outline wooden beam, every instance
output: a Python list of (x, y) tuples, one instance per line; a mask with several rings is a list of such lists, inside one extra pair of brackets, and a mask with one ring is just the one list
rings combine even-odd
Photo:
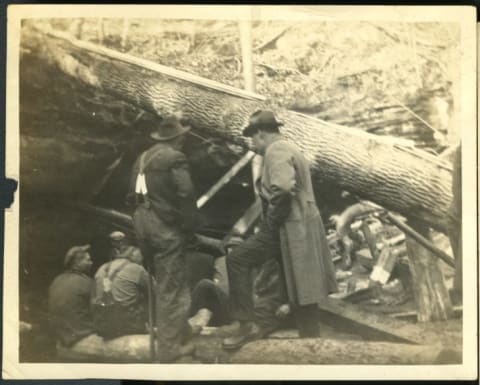
[(247, 164), (248, 164), (255, 155), (255, 152), (249, 151), (238, 161), (234, 165), (227, 173), (222, 176), (218, 182), (213, 185), (210, 189), (197, 200), (197, 207), (200, 208), (204, 206), (223, 186), (230, 182), (231, 179)]
[(387, 283), (394, 268), (400, 251), (394, 249), (387, 245), (385, 245), (379, 255), (376, 263), (370, 276), (370, 280), (381, 283), (383, 285)]
[(251, 21), (247, 20), (240, 20), (239, 23), (240, 38), (242, 58), (242, 63), (244, 82), (244, 87), (246, 91), (255, 92), (255, 78), (253, 58), (252, 49), (252, 30)]
[(355, 330), (363, 336), (371, 340), (396, 342), (414, 344), (418, 344), (422, 343), (417, 336), (412, 336), (409, 332), (411, 324), (382, 314), (369, 312), (354, 304), (348, 303), (338, 299), (329, 298), (319, 305), (321, 322), (340, 330)]
[(425, 248), (441, 259), (451, 267), (455, 267), (455, 263), (453, 258), (443, 251), (438, 248), (434, 245), (427, 239), (412, 228), (398, 219), (391, 213), (387, 212), (383, 217), (388, 221), (395, 225), (407, 235), (412, 238)]
[(231, 232), (232, 235), (243, 235), (250, 229), (253, 224), (259, 217), (261, 213), (262, 207), (260, 198), (257, 198), (251, 206), (246, 210), (244, 214), (234, 225)]

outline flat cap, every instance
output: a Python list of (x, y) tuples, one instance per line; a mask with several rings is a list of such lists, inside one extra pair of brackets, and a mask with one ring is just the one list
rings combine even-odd
[(73, 259), (77, 254), (86, 252), (90, 249), (90, 245), (88, 244), (86, 245), (78, 246), (74, 246), (69, 249), (65, 255), (64, 264), (67, 267), (69, 267), (72, 261), (72, 257)]

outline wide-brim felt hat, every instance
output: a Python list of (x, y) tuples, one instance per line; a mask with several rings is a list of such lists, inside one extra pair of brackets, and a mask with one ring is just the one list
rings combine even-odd
[(283, 123), (276, 120), (275, 116), (272, 111), (260, 110), (252, 114), (250, 118), (249, 123), (242, 132), (243, 136), (249, 137), (256, 133), (257, 131), (262, 130), (268, 130), (273, 128), (277, 128), (283, 125)]
[(157, 129), (150, 134), (151, 138), (157, 141), (168, 141), (176, 138), (190, 131), (191, 127), (188, 125), (183, 125), (178, 118), (174, 117), (169, 117), (162, 120)]

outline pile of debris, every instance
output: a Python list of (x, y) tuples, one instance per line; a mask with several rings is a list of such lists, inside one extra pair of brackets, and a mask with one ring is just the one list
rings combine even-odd
[[(385, 210), (368, 202), (362, 202), (349, 207), (339, 215), (332, 215), (329, 220), (336, 225), (330, 229), (328, 235), (329, 244), (336, 267), (336, 274), (339, 292), (330, 296), (349, 302), (363, 305), (374, 311), (391, 314), (401, 314), (415, 311), (414, 294), (412, 290), (412, 277), (410, 269), (405, 233), (385, 218)], [(434, 233), (435, 243), (441, 251), (451, 255), (450, 245), (447, 238), (439, 233)], [(453, 269), (446, 268), (444, 272), (448, 287), (452, 284)]]

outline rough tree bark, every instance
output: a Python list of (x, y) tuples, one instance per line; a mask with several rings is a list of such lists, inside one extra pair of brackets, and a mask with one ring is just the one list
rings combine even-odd
[[(329, 182), (385, 207), (421, 221), (444, 233), (450, 222), (449, 207), (452, 201), (452, 174), (450, 165), (425, 152), (413, 149), (406, 151), (385, 141), (380, 137), (358, 130), (332, 124), (287, 110), (276, 110), (276, 116), (284, 122), (283, 135), (298, 145), (312, 165), (315, 183)], [(22, 46), (30, 52), (78, 81), (161, 116), (179, 111), (197, 127), (229, 140), (248, 145), (248, 141), (240, 135), (242, 128), (247, 122), (250, 114), (261, 108), (268, 108), (268, 101), (247, 92), (206, 80), (188, 80), (189, 74), (178, 75), (167, 75), (160, 70), (146, 69), (125, 60), (103, 48), (101, 53), (93, 44), (71, 40), (68, 36), (57, 33), (46, 33), (26, 25), (22, 31)]]

